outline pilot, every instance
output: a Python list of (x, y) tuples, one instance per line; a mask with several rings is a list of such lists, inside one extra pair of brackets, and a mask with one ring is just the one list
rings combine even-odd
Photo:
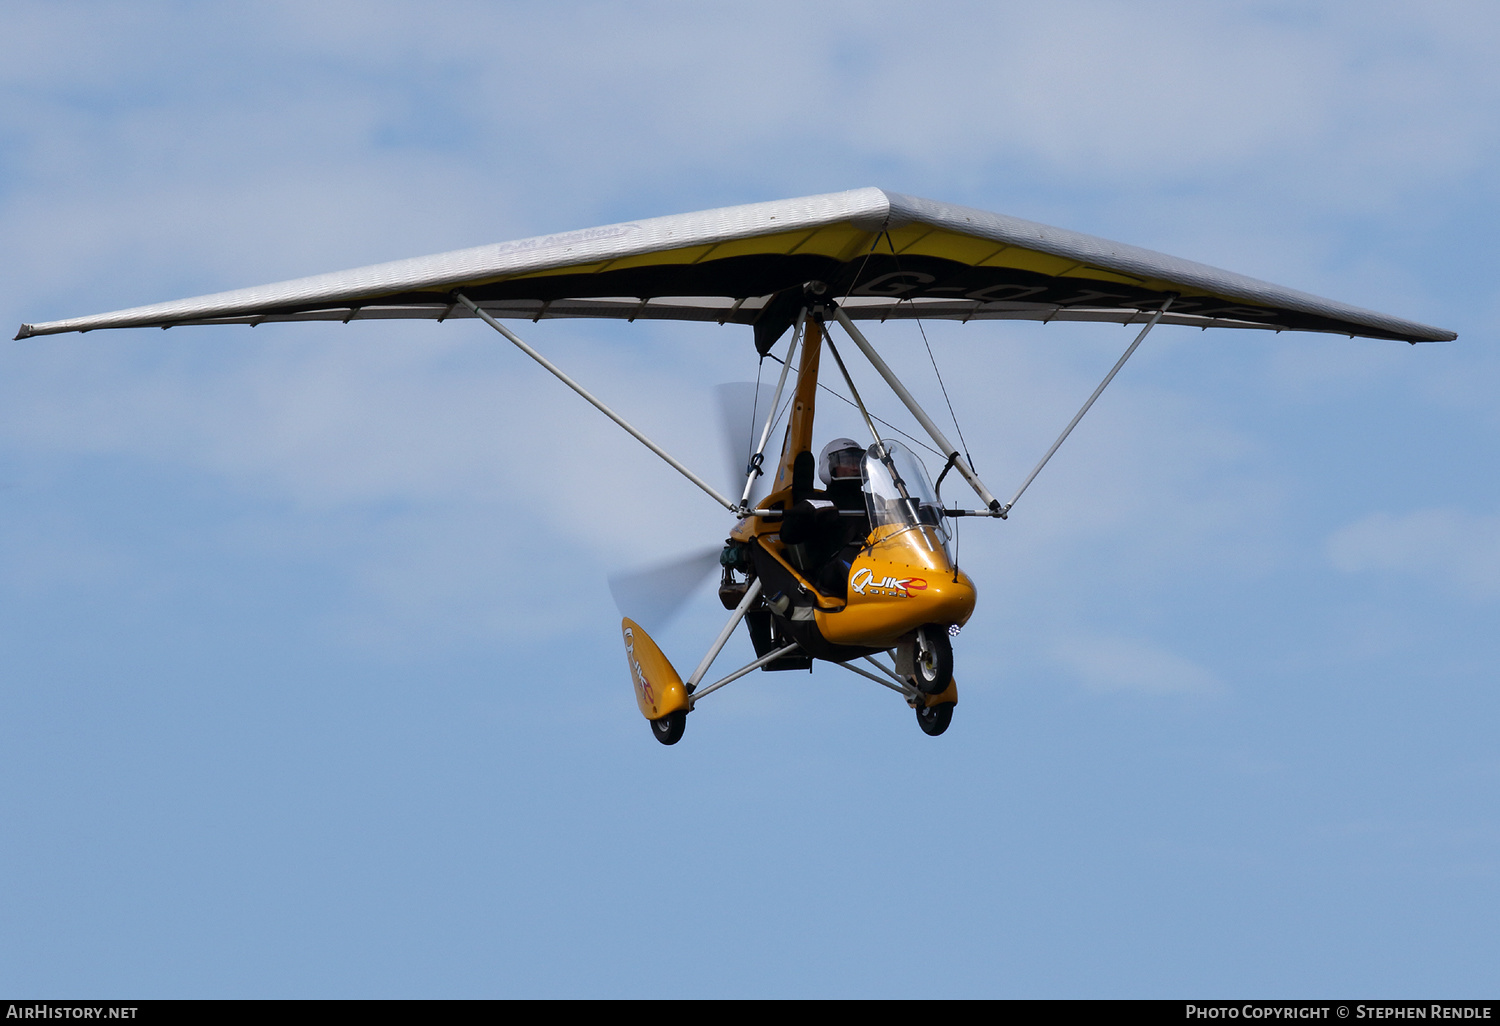
[(841, 511), (864, 511), (866, 506), (862, 488), (861, 467), (864, 448), (850, 438), (837, 438), (826, 445), (820, 454), (818, 474), (825, 488), (825, 495), (833, 501)]
[(869, 531), (867, 517), (843, 515), (849, 513), (864, 514), (866, 509), (861, 477), (862, 445), (848, 438), (837, 438), (824, 447), (818, 459), (818, 476), (825, 488), (796, 503), (783, 520), (780, 537), (788, 546), (788, 556), (823, 594), (840, 597), (846, 596), (849, 565)]

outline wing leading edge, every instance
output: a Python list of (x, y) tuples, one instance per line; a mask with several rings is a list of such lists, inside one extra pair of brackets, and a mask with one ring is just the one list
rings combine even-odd
[(756, 325), (757, 344), (767, 345), (789, 322), (784, 313), (790, 291), (821, 280), (853, 319), (905, 318), (1142, 321), (1174, 295), (1165, 324), (1327, 332), (1410, 342), (1454, 340), (1452, 332), (1343, 304), (1179, 258), (1020, 219), (869, 189), (651, 219), (468, 249), (109, 313), (22, 326), (17, 337), (124, 327), (406, 318), (438, 320), (475, 316), (453, 297), (460, 290), (495, 318), (585, 317), (692, 320)]

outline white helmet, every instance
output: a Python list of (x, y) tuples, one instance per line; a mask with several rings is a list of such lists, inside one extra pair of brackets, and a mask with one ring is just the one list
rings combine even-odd
[(835, 480), (859, 479), (861, 461), (864, 451), (864, 447), (852, 439), (840, 437), (830, 441), (820, 453), (818, 475), (825, 487), (832, 485)]

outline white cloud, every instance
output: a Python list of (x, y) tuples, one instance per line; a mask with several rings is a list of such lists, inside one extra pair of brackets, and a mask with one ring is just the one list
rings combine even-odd
[(1347, 573), (1380, 572), (1407, 574), (1434, 580), (1473, 597), (1492, 597), (1500, 593), (1500, 516), (1478, 515), (1452, 509), (1425, 509), (1402, 515), (1377, 513), (1337, 530), (1327, 541), (1327, 556), (1336, 568)]
[(1052, 653), (1055, 660), (1067, 667), (1089, 689), (1102, 692), (1124, 691), (1155, 695), (1212, 693), (1224, 690), (1225, 685), (1214, 673), (1198, 664), (1146, 640), (1120, 637), (1069, 637), (1055, 644)]

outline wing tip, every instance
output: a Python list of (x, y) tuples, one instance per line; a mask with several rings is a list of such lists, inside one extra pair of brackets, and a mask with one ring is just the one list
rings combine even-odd
[(1457, 332), (1443, 329), (1427, 328), (1422, 334), (1402, 336), (1399, 340), (1408, 342), (1413, 345), (1421, 343), (1448, 343), (1457, 341), (1459, 336)]

